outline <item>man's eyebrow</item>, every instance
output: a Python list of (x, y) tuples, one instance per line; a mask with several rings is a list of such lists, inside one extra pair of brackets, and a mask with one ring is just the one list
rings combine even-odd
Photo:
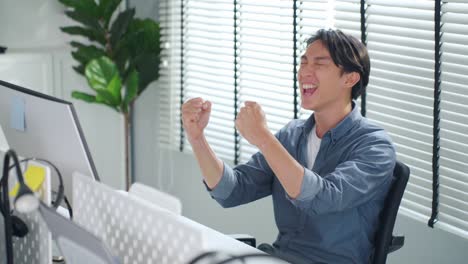
[(317, 57), (313, 57), (312, 59), (315, 61), (327, 60), (331, 60), (331, 57), (329, 56), (321, 56)]
[(310, 60), (316, 61), (331, 60), (331, 57), (329, 56), (320, 56), (308, 58), (305, 54), (300, 56), (301, 60), (307, 60), (312, 59)]

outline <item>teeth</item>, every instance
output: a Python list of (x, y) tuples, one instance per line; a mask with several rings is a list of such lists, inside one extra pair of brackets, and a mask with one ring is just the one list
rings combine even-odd
[(310, 84), (303, 84), (302, 87), (304, 89), (315, 89), (316, 87), (316, 85)]

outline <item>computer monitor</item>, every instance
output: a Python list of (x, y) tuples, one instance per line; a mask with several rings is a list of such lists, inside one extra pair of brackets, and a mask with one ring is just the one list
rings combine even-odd
[[(65, 195), (70, 199), (72, 195), (72, 174), (76, 171), (100, 181), (98, 175), (72, 103), (44, 94), (9, 83), (0, 80), (0, 123), (9, 148), (13, 149), (20, 156), (24, 158), (38, 158), (46, 160), (54, 164), (63, 176)], [(53, 175), (52, 180), (53, 186), (57, 187), (58, 179)], [(52, 174), (56, 173), (52, 169)]]

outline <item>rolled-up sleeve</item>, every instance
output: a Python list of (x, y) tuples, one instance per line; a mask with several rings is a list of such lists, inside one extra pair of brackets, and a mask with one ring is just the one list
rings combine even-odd
[(228, 198), (232, 192), (236, 185), (236, 179), (233, 172), (231, 167), (224, 163), (223, 175), (222, 176), (219, 182), (215, 187), (214, 189), (210, 189), (207, 187), (208, 191), (210, 191), (211, 196), (215, 199), (224, 200)]
[(372, 200), (385, 197), (392, 180), (396, 157), (393, 145), (387, 139), (374, 137), (362, 143), (353, 151), (348, 160), (338, 165), (334, 171), (322, 176), (310, 170), (306, 169), (301, 187), (301, 192), (299, 196), (295, 198), (287, 197), (294, 205), (312, 215), (330, 213), (344, 210), (358, 206)]
[(222, 177), (220, 181), (213, 190), (209, 190), (212, 197), (214, 199), (223, 207), (232, 207), (251, 202), (269, 195), (272, 193), (272, 184), (274, 175), (262, 154), (258, 152), (245, 164), (239, 165), (233, 168), (230, 167), (225, 163)]

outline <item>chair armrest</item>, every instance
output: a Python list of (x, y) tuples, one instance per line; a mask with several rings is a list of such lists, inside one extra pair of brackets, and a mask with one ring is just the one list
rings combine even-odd
[(401, 248), (404, 244), (405, 237), (403, 236), (392, 236), (392, 240), (389, 246), (387, 254), (395, 251)]
[(255, 247), (256, 247), (256, 241), (255, 237), (252, 236), (247, 234), (229, 234), (228, 236), (232, 237), (233, 238), (250, 246)]

